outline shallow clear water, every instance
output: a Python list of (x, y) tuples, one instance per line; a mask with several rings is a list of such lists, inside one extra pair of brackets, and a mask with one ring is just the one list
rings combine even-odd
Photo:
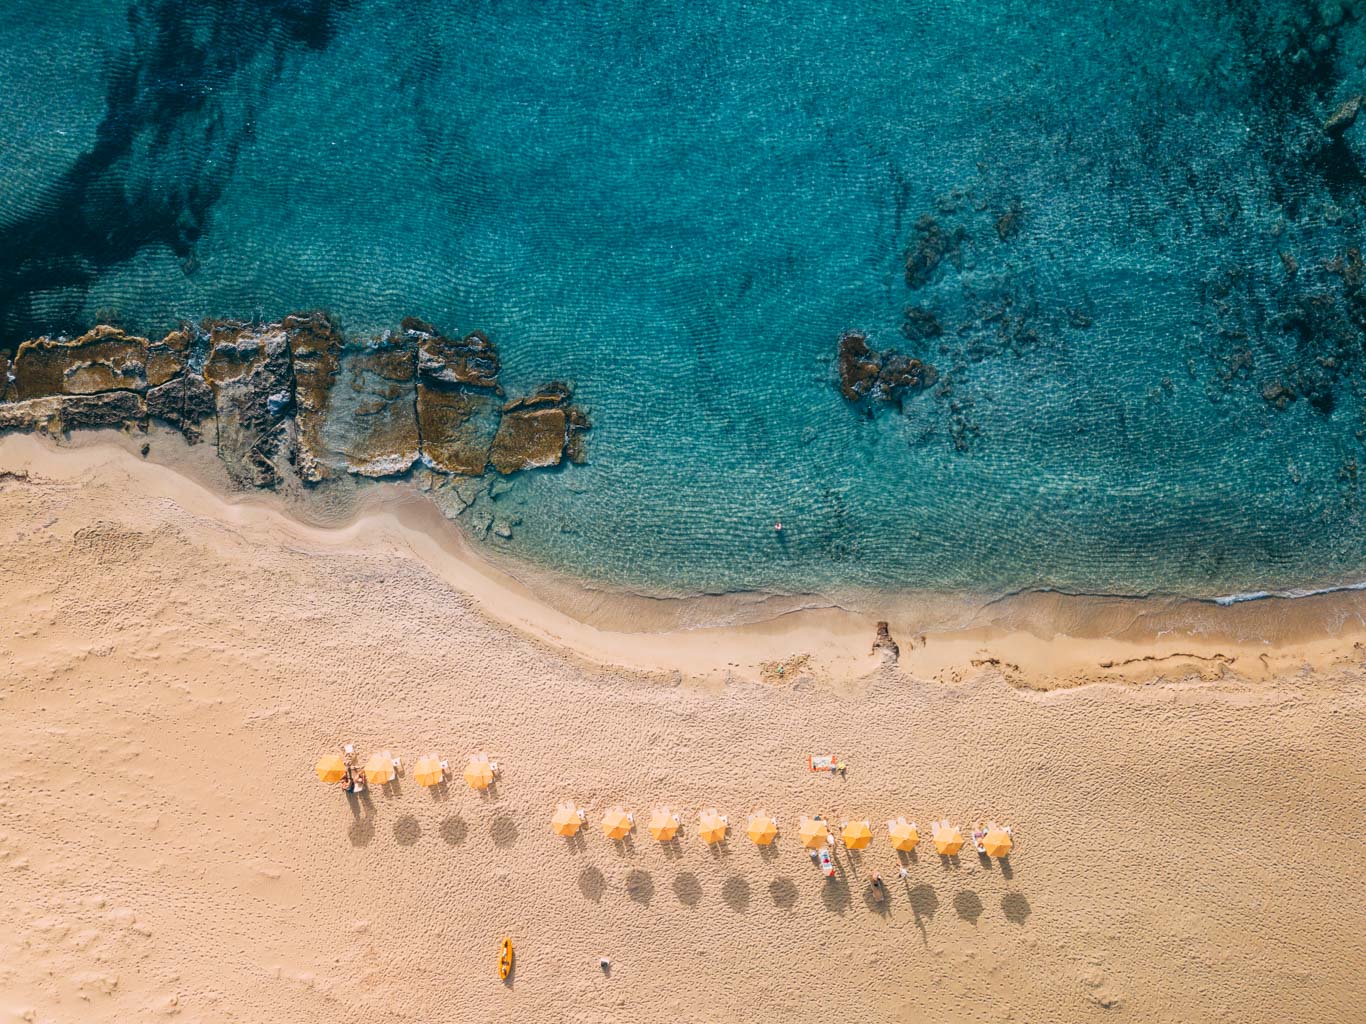
[[(1353, 579), (1366, 568), (1366, 536), (1355, 472), (1366, 422), (1366, 309), (1343, 255), (1361, 236), (1366, 118), (1334, 144), (1319, 126), (1341, 99), (1363, 89), (1366, 27), (1334, 3), (829, 2), (449, 3), (302, 0), (44, 4), (21, 0), (0, 12), (0, 240), (0, 318), (5, 343), (111, 316), (149, 332), (188, 318), (329, 309), (358, 335), (418, 314), (450, 332), (485, 328), (501, 348), (510, 393), (552, 378), (571, 379), (593, 418), (589, 466), (516, 477), (496, 501), (515, 536), (487, 542), (590, 578), (661, 591), (816, 590), (861, 586), (998, 592), (1026, 588), (1210, 594)], [(865, 410), (841, 398), (832, 356), (846, 327), (934, 363), (942, 384), (897, 404)], [(923, 215), (962, 238), (926, 285), (908, 288), (903, 261)], [(907, 305), (931, 309), (945, 334), (913, 342), (900, 331)], [(1298, 395), (1281, 410), (1262, 393), (1277, 383)], [(1018, 231), (998, 231), (998, 218), (1014, 209)]]

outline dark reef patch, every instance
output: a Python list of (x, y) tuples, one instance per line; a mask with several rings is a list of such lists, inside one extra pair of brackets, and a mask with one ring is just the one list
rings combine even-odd
[[(79, 331), (86, 290), (103, 273), (155, 245), (171, 250), (190, 274), (195, 266), (194, 248), (233, 172), (240, 148), (252, 136), (253, 103), (231, 108), (218, 100), (223, 94), (262, 94), (279, 70), (291, 43), (315, 51), (329, 44), (341, 16), (356, 0), (139, 0), (128, 7), (128, 23), (133, 42), (124, 60), (109, 61), (104, 113), (91, 147), (48, 187), (30, 212), (0, 226), (0, 342), (50, 329)], [(41, 312), (34, 305), (39, 296), (49, 297)], [(54, 294), (62, 293), (61, 308), (52, 308)], [(150, 162), (140, 155), (145, 151), (159, 154)]]

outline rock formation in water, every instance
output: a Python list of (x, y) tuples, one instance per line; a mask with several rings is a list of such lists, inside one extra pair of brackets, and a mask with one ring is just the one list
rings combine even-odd
[(917, 391), (934, 384), (937, 377), (934, 367), (890, 349), (879, 352), (869, 347), (865, 334), (857, 331), (847, 331), (840, 337), (838, 361), (841, 391), (848, 400), (858, 401), (869, 397), (884, 401), (898, 400), (909, 392)]
[(585, 461), (586, 412), (572, 403), (572, 389), (564, 383), (547, 384), (526, 396), (507, 401), (498, 380), (500, 364), (496, 346), (480, 331), (452, 340), (417, 318), (405, 318), (400, 330), (348, 345), (327, 315), (311, 311), (268, 323), (222, 320), (187, 325), (154, 342), (102, 325), (75, 339), (42, 337), (21, 343), (13, 359), (0, 352), (0, 429), (62, 433), (74, 429), (106, 427), (145, 429), (150, 418), (175, 426), (193, 443), (208, 436), (232, 479), (241, 486), (275, 487), (291, 472), (310, 487), (341, 474), (375, 477), (400, 477), (419, 465), (435, 474), (474, 478), (494, 469), (498, 475)]

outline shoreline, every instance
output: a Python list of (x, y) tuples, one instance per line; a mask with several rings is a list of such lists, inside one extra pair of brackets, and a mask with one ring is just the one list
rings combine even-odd
[[(886, 656), (874, 650), (878, 622), (885, 621), (900, 649), (899, 668), (912, 676), (956, 684), (984, 673), (998, 673), (1013, 686), (1032, 689), (1196, 676), (1208, 680), (1231, 676), (1254, 680), (1360, 662), (1366, 642), (1366, 591), (1353, 587), (1328, 589), (1298, 597), (1269, 596), (1226, 603), (1208, 599), (1100, 597), (1033, 591), (986, 600), (934, 594), (821, 596), (748, 593), (682, 598), (659, 598), (593, 588), (532, 565), (481, 551), (414, 486), (366, 486), (328, 508), (310, 497), (257, 491), (232, 493), (208, 446), (189, 446), (170, 430), (139, 436), (96, 431), (60, 444), (28, 434), (0, 438), (0, 471), (69, 485), (91, 479), (130, 486), (227, 525), (243, 539), (282, 535), (320, 555), (337, 549), (385, 552), (419, 562), (451, 588), (471, 598), (485, 616), (590, 665), (707, 683), (756, 681), (785, 686), (812, 680), (841, 685), (878, 670)], [(155, 457), (143, 459), (135, 451), (145, 439), (155, 441)]]

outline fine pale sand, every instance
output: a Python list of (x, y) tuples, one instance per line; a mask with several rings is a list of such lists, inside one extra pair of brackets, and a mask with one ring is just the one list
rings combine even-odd
[[(367, 507), (343, 526), (306, 525), (263, 498), (224, 500), (197, 475), (140, 460), (123, 441), (66, 448), (16, 436), (0, 441), (0, 751), (0, 1020), (61, 1021), (676, 1021), (897, 1020), (1360, 1020), (1366, 953), (1357, 918), (1366, 898), (1362, 747), (1366, 716), (1359, 595), (1229, 608), (1029, 597), (983, 609), (737, 607), (610, 598), (514, 577), (478, 559), (414, 501)], [(491, 797), (453, 784), (431, 793), (405, 778), (356, 802), (315, 778), (312, 763), (343, 740), (413, 759), (434, 750), (459, 769), (468, 752), (487, 750), (504, 770)], [(882, 823), (895, 815), (1014, 824), (1018, 847), (1007, 863), (919, 850), (903, 883)], [(838, 853), (839, 878), (825, 883), (794, 837), (800, 813), (872, 820), (875, 842), (864, 854)], [(662, 801), (680, 808), (685, 832), (676, 844), (606, 841), (595, 822), (617, 802), (644, 817)], [(569, 797), (591, 811), (583, 840), (570, 844), (548, 830), (555, 803)], [(761, 806), (783, 827), (774, 855), (762, 855), (741, 834), (746, 813)], [(696, 838), (697, 810), (712, 805), (731, 817), (732, 839), (715, 851)], [(875, 618), (891, 620), (902, 658), (888, 664), (869, 653)], [(808, 773), (805, 756), (830, 750), (849, 760), (846, 778)], [(496, 977), (498, 942), (508, 934), (519, 956), (509, 985)], [(891, 883), (886, 906), (866, 897), (871, 871)]]

